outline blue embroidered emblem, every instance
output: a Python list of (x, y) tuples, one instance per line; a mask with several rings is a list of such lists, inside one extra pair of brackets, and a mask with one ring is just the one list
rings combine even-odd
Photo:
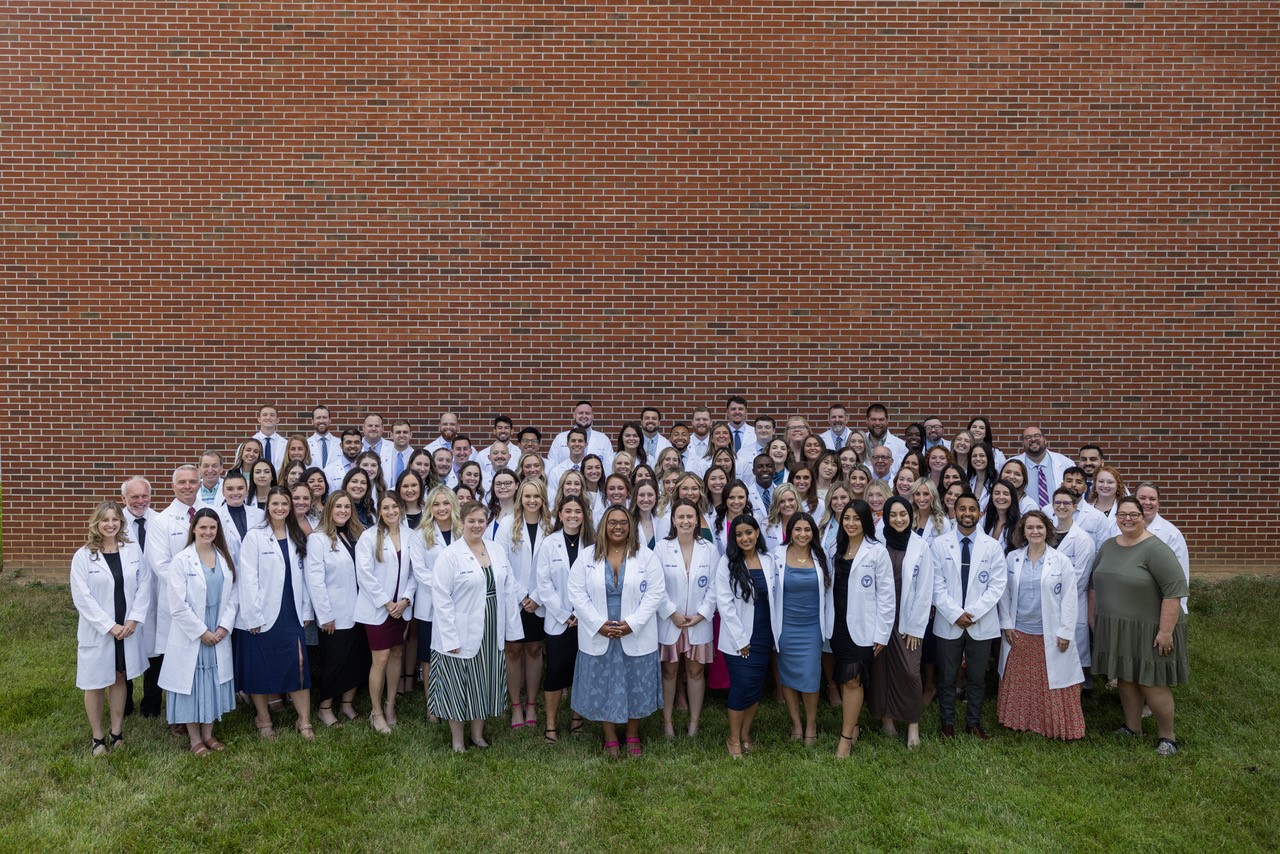
[(873, 585), (873, 580), (871, 575), (864, 575), (862, 578), (861, 583), (864, 588), (869, 588)]
[(988, 572), (984, 570), (979, 573), (978, 579), (981, 583), (986, 584), (989, 580), (990, 576)]

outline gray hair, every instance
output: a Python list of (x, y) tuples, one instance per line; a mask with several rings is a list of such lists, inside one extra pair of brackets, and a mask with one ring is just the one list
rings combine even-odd
[(173, 473), (173, 481), (175, 484), (179, 473), (185, 470), (190, 470), (198, 475), (198, 469), (195, 465), (189, 464), (184, 464), (176, 468)]
[(141, 482), (147, 486), (148, 491), (151, 491), (151, 484), (146, 478), (140, 475), (135, 475), (122, 482), (120, 486), (122, 498), (127, 497), (127, 489), (130, 484)]

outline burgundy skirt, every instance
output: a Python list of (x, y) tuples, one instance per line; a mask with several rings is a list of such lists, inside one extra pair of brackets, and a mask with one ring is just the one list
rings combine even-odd
[(364, 624), (370, 651), (376, 651), (387, 650), (404, 644), (407, 624), (403, 618), (388, 618), (380, 625), (374, 625)]

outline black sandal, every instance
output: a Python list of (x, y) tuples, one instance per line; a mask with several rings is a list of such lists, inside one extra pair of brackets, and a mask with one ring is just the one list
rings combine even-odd
[(123, 742), (123, 738), (122, 733), (109, 733), (111, 750), (113, 750)]
[(571, 725), (569, 731), (571, 735), (582, 733), (584, 722), (584, 718), (577, 718), (571, 719)]
[[(544, 737), (546, 744), (551, 745), (558, 743), (558, 731), (553, 728), (548, 728), (544, 730)], [(552, 737), (554, 734), (555, 738)]]
[[(91, 738), (91, 754), (97, 756), (106, 754), (107, 750), (106, 738)], [(97, 752), (98, 748), (102, 748), (104, 754), (98, 754)]]

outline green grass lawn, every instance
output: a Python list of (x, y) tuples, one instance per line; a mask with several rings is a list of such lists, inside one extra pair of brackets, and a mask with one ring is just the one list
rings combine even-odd
[(400, 727), (388, 738), (361, 724), (342, 725), (305, 744), (280, 715), (278, 742), (259, 742), (247, 708), (239, 708), (218, 730), (229, 751), (201, 759), (191, 757), (157, 720), (125, 719), (127, 747), (105, 758), (92, 757), (80, 693), (74, 687), (75, 614), (66, 586), (0, 583), (0, 850), (240, 849), (429, 851), (642, 850), (835, 851), (839, 850), (1024, 851), (1108, 849), (1274, 851), (1280, 848), (1280, 778), (1277, 731), (1280, 726), (1280, 650), (1272, 634), (1280, 613), (1280, 580), (1246, 576), (1217, 586), (1195, 585), (1192, 600), (1192, 683), (1175, 690), (1182, 754), (1166, 759), (1155, 756), (1153, 722), (1142, 741), (1122, 741), (1109, 734), (1122, 721), (1114, 693), (1100, 691), (1084, 708), (1090, 733), (1082, 743), (1062, 744), (999, 729), (989, 701), (986, 718), (994, 739), (984, 744), (965, 737), (944, 745), (936, 737), (936, 710), (926, 710), (923, 747), (913, 753), (868, 725), (850, 760), (837, 762), (838, 710), (823, 706), (818, 747), (793, 745), (783, 708), (767, 699), (757, 720), (757, 751), (739, 763), (726, 758), (723, 698), (711, 697), (699, 738), (663, 742), (658, 714), (644, 724), (645, 757), (610, 761), (601, 754), (597, 727), (551, 748), (529, 729), (514, 734), (498, 719), (489, 725), (492, 750), (451, 754), (447, 726), (423, 722), (421, 695), (399, 704)]

